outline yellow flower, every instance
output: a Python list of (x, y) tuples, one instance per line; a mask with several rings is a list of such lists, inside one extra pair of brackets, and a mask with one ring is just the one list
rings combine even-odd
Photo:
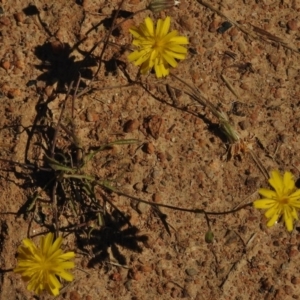
[(68, 281), (73, 281), (73, 275), (64, 270), (74, 268), (74, 262), (67, 261), (75, 257), (75, 252), (70, 252), (64, 253), (60, 248), (63, 240), (62, 237), (58, 237), (53, 243), (54, 236), (51, 232), (45, 236), (41, 237), (39, 249), (30, 239), (24, 239), (23, 244), (18, 249), (18, 262), (17, 266), (13, 271), (17, 273), (21, 273), (22, 279), (29, 282), (27, 289), (36, 293), (39, 294), (44, 290), (48, 291), (49, 294), (56, 296), (59, 294), (59, 290), (62, 286), (57, 277), (58, 276)]
[(278, 170), (276, 170), (271, 172), (271, 176), (269, 180), (270, 185), (273, 187), (275, 191), (262, 188), (258, 191), (260, 195), (264, 197), (263, 199), (257, 200), (253, 202), (255, 208), (263, 209), (267, 209), (265, 216), (269, 219), (267, 226), (271, 227), (276, 223), (282, 214), (288, 231), (293, 231), (293, 221), (298, 219), (298, 214), (295, 208), (300, 208), (300, 189), (295, 188), (295, 182), (293, 176), (291, 172), (284, 172), (283, 178)]
[(135, 26), (130, 29), (130, 32), (134, 37), (132, 44), (138, 47), (138, 50), (131, 53), (128, 57), (129, 61), (133, 62), (137, 66), (141, 65), (141, 73), (145, 74), (154, 67), (157, 78), (163, 77), (169, 75), (169, 66), (176, 67), (178, 63), (175, 59), (182, 60), (186, 58), (187, 48), (181, 45), (188, 45), (188, 38), (183, 36), (178, 36), (178, 32), (174, 30), (168, 33), (170, 26), (171, 18), (166, 16), (165, 20), (159, 19), (155, 29), (154, 24), (151, 18), (147, 17), (142, 24), (138, 27)]

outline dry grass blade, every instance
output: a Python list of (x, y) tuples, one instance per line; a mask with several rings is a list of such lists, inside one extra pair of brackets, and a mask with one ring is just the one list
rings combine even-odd
[(230, 83), (225, 76), (226, 75), (221, 74), (220, 76), (221, 78), (224, 82), (227, 88), (231, 91), (234, 96), (238, 99), (240, 98), (239, 96)]

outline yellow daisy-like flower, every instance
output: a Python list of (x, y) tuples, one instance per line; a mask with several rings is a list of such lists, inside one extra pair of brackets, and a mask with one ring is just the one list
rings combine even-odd
[(29, 282), (27, 289), (36, 293), (39, 294), (44, 290), (48, 291), (48, 293), (54, 296), (59, 295), (59, 290), (62, 286), (57, 277), (58, 276), (68, 281), (73, 281), (73, 275), (64, 270), (74, 268), (74, 262), (67, 261), (75, 257), (75, 252), (70, 252), (64, 253), (60, 248), (63, 240), (62, 237), (58, 237), (53, 243), (54, 237), (54, 233), (49, 233), (45, 236), (41, 237), (39, 249), (30, 239), (24, 239), (23, 244), (18, 249), (18, 262), (17, 266), (13, 271), (17, 273), (21, 273), (22, 279)]
[(188, 38), (183, 36), (178, 36), (178, 32), (174, 30), (168, 33), (170, 28), (171, 18), (166, 16), (165, 20), (159, 19), (155, 28), (151, 18), (147, 17), (142, 24), (138, 27), (135, 26), (130, 29), (130, 32), (134, 37), (132, 44), (138, 47), (138, 50), (131, 53), (128, 57), (129, 61), (133, 62), (137, 66), (141, 65), (141, 73), (145, 74), (154, 67), (157, 78), (163, 77), (169, 75), (169, 66), (176, 67), (178, 63), (176, 60), (182, 60), (186, 58), (187, 48), (181, 45), (188, 45)]
[(269, 220), (267, 226), (271, 227), (276, 223), (282, 214), (288, 231), (293, 231), (293, 221), (298, 219), (298, 214), (295, 208), (300, 208), (300, 189), (295, 188), (295, 182), (293, 176), (291, 172), (285, 172), (282, 177), (279, 171), (276, 170), (271, 172), (271, 176), (269, 180), (270, 185), (274, 188), (275, 191), (262, 188), (258, 191), (260, 195), (264, 197), (263, 199), (257, 200), (253, 202), (255, 208), (263, 209), (267, 209), (265, 215)]

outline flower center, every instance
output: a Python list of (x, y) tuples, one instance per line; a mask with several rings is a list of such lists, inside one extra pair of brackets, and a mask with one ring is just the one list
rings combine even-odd
[(281, 200), (280, 198), (280, 203), (284, 205), (287, 204), (289, 204), (289, 198), (282, 198)]
[(162, 48), (164, 47), (164, 43), (160, 40), (155, 40), (153, 45), (153, 49), (158, 50), (156, 51), (161, 52)]

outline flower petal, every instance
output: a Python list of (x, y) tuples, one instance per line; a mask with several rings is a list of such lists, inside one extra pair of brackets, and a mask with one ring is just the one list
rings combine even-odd
[(161, 37), (165, 36), (168, 32), (170, 28), (171, 19), (168, 15), (163, 22), (163, 23), (160, 30), (159, 35)]
[(148, 35), (153, 36), (154, 36), (154, 25), (152, 19), (149, 17), (148, 16), (145, 20), (145, 24), (148, 32)]
[(175, 59), (171, 56), (168, 55), (164, 53), (162, 55), (164, 59), (165, 59), (168, 64), (175, 68), (178, 64)]
[(179, 45), (173, 44), (168, 44), (167, 46), (166, 44), (166, 49), (168, 49), (170, 51), (178, 53), (186, 54), (187, 52), (187, 48)]
[(186, 58), (186, 55), (181, 53), (177, 53), (172, 51), (170, 51), (166, 49), (165, 51), (164, 51), (166, 55), (168, 55), (174, 58), (182, 60)]
[(265, 216), (268, 218), (270, 218), (274, 216), (274, 215), (278, 215), (277, 220), (281, 214), (281, 208), (277, 206), (279, 205), (276, 203), (277, 204), (271, 207), (265, 212)]
[(283, 183), (283, 179), (279, 171), (277, 170), (275, 170), (271, 172), (271, 178), (269, 180), (270, 185), (274, 188), (280, 198), (282, 196), (284, 187)]
[(260, 200), (256, 200), (253, 202), (253, 206), (256, 208), (261, 209), (268, 209), (275, 205), (276, 205), (276, 201), (271, 199), (258, 199)]
[(295, 188), (295, 183), (293, 175), (291, 172), (285, 172), (283, 178), (284, 191), (285, 195), (286, 193), (288, 194), (292, 192)]
[(177, 44), (184, 45), (189, 44), (188, 38), (183, 36), (175, 36), (177, 37), (172, 37), (170, 40), (170, 42), (173, 42)]
[(284, 219), (286, 227), (289, 232), (293, 230), (293, 218), (291, 212), (291, 210), (289, 206), (285, 206), (283, 210)]
[(291, 194), (288, 198), (294, 201), (300, 201), (300, 189), (297, 189), (296, 191)]
[(258, 191), (258, 193), (262, 196), (266, 198), (272, 199), (276, 199), (277, 197), (277, 196), (276, 192), (273, 191), (268, 189), (262, 188), (261, 187)]

